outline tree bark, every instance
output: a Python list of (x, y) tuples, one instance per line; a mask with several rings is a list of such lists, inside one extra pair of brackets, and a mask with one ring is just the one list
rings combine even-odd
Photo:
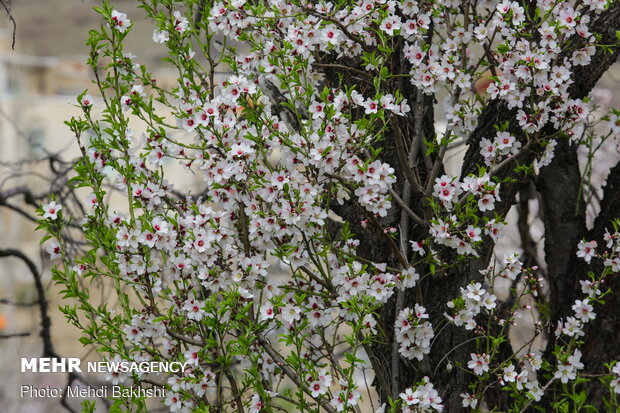
[[(376, 380), (379, 397), (383, 403), (396, 392), (389, 385), (392, 374), (399, 374), (401, 391), (428, 375), (444, 400), (445, 411), (454, 412), (462, 410), (461, 392), (466, 391), (472, 376), (458, 368), (448, 368), (448, 360), (465, 366), (474, 347), (474, 332), (448, 326), (436, 335), (431, 352), (422, 363), (410, 363), (400, 358), (400, 372), (392, 372), (391, 355), (391, 342), (394, 338), (395, 299), (391, 299), (380, 311), (378, 319), (381, 339), (368, 348), (374, 370), (381, 378)], [(553, 230), (555, 223), (561, 224), (564, 229), (571, 232), (567, 239), (563, 239), (559, 230), (549, 234), (547, 257), (554, 264), (552, 293), (557, 302), (555, 314), (567, 305), (559, 301), (559, 297), (574, 292), (576, 276), (570, 273), (570, 266), (561, 258), (574, 255), (576, 243), (585, 229), (582, 213), (575, 215), (574, 206), (578, 205), (574, 182), (565, 182), (562, 173), (567, 172), (578, 184), (579, 180), (575, 150), (563, 142), (558, 145), (558, 158), (541, 179), (541, 191), (547, 194), (545, 203), (560, 195), (569, 200), (556, 211), (552, 205), (545, 206), (551, 215), (559, 211), (562, 216), (550, 216), (546, 226)], [(460, 295), (460, 288), (470, 282), (482, 279), (479, 271), (487, 267), (494, 247), (492, 240), (486, 239), (479, 251), (480, 257), (466, 262), (448, 272), (429, 277), (421, 285), (423, 301), (417, 303), (426, 307), (432, 324), (436, 327), (443, 320), (446, 302)], [(482, 139), (494, 136), (496, 125), (508, 122), (508, 131), (525, 143), (525, 137), (517, 122), (515, 110), (509, 110), (504, 102), (496, 100), (489, 103), (478, 118), (478, 125), (467, 141), (468, 149), (465, 155), (461, 178), (476, 172), (478, 165), (484, 164), (478, 145)], [(359, 253), (362, 257), (381, 262), (396, 263), (395, 256), (378, 228), (362, 227), (359, 222), (367, 217), (357, 202), (349, 202), (343, 206), (334, 205), (332, 209), (345, 220), (350, 222), (352, 230), (361, 241)], [(573, 74), (574, 82), (569, 89), (572, 98), (583, 98), (588, 94), (602, 75), (617, 58), (618, 50), (611, 54), (599, 49), (588, 66), (575, 68)], [(615, 30), (620, 29), (620, 5), (616, 2), (611, 8), (593, 19), (591, 26), (595, 32), (602, 34), (601, 44), (615, 44)], [(528, 177), (522, 174), (515, 174), (513, 164), (498, 173), (500, 178), (510, 176), (515, 181), (502, 185), (501, 194), (502, 201), (496, 204), (496, 212), (504, 216), (515, 202), (519, 188)], [(394, 167), (399, 185), (406, 178), (400, 164), (393, 132), (382, 145), (381, 159)], [(432, 98), (425, 98), (424, 137), (432, 136)], [(428, 234), (425, 229), (412, 224), (408, 239), (399, 242), (424, 239)], [(540, 148), (532, 147), (520, 154), (518, 161), (522, 164), (532, 163)], [(397, 226), (400, 208), (394, 204), (392, 210), (380, 224)], [(414, 128), (413, 119), (408, 116), (405, 127), (407, 144), (415, 142), (411, 132)], [(417, 301), (414, 293), (409, 292), (405, 296), (404, 307), (412, 307)], [(422, 198), (413, 196), (409, 208), (420, 212)], [(427, 172), (422, 161), (416, 166), (423, 184)], [(445, 260), (455, 259), (454, 252), (443, 250), (439, 252)], [(503, 399), (493, 396), (497, 389), (489, 389), (490, 399), (501, 405)], [(411, 103), (415, 97), (415, 92), (407, 88), (404, 94)], [(555, 240), (562, 244), (560, 250), (551, 250)], [(336, 77), (327, 75), (328, 82), (340, 82)], [(543, 133), (554, 134), (554, 130), (547, 128)], [(560, 193), (563, 186), (569, 189), (566, 194)], [(509, 346), (504, 346), (503, 352), (511, 352)], [(570, 55), (567, 51), (558, 61)], [(559, 158), (570, 163), (566, 166)], [(417, 269), (421, 273), (429, 269)], [(562, 278), (562, 274), (568, 274), (568, 278)], [(575, 39), (577, 45), (581, 40)]]
[[(620, 298), (620, 274), (614, 274), (607, 279), (603, 289), (609, 288), (613, 291), (605, 299), (605, 304), (595, 307), (596, 319), (589, 323), (586, 333), (584, 345), (582, 349), (585, 371), (590, 374), (604, 374), (609, 373), (604, 363), (620, 360)], [(596, 240), (600, 248), (605, 248), (603, 237), (606, 228), (613, 234), (612, 220), (620, 217), (620, 161), (611, 171), (607, 179), (601, 204), (601, 209), (592, 230), (586, 234), (587, 240)], [(600, 411), (605, 411), (606, 407), (602, 399), (610, 397), (609, 390), (594, 378), (588, 387), (588, 403), (593, 405)], [(603, 263), (599, 260), (593, 260), (593, 266), (588, 266), (581, 262), (579, 272), (583, 279), (589, 270), (599, 275), (603, 268)]]
[(570, 307), (576, 298), (579, 274), (575, 272), (577, 261), (576, 252), (578, 243), (586, 230), (584, 204), (580, 189), (581, 174), (579, 168), (576, 145), (571, 145), (566, 139), (560, 139), (556, 148), (555, 155), (551, 164), (541, 169), (538, 179), (538, 190), (540, 191), (545, 233), (544, 249), (547, 266), (547, 279), (550, 289), (550, 320), (557, 320), (570, 312)]

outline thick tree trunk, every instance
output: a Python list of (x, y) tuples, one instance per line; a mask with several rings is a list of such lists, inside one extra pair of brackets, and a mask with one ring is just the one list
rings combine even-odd
[(542, 168), (538, 180), (538, 189), (541, 194), (541, 202), (545, 231), (544, 248), (547, 267), (547, 279), (550, 289), (550, 320), (556, 320), (569, 313), (571, 304), (574, 300), (578, 291), (578, 281), (579, 275), (575, 271), (577, 263), (576, 251), (578, 243), (586, 230), (584, 204), (580, 191), (581, 177), (577, 155), (577, 147), (563, 139), (558, 141), (554, 158), (549, 166)]
[[(474, 348), (474, 333), (450, 326), (437, 332), (429, 356), (422, 362), (409, 362), (401, 358), (399, 371), (393, 371), (392, 350), (396, 312), (396, 301), (393, 297), (380, 311), (379, 322), (380, 340), (367, 348), (376, 376), (375, 384), (382, 403), (427, 375), (435, 385), (444, 401), (445, 412), (462, 411), (460, 393), (465, 392), (471, 379), (470, 375), (457, 368), (449, 368), (448, 360), (465, 366)], [(567, 301), (562, 299), (574, 296), (576, 275), (571, 273), (570, 265), (576, 244), (585, 230), (582, 209), (576, 216), (574, 207), (579, 204), (574, 182), (579, 182), (579, 174), (575, 151), (565, 142), (559, 142), (556, 161), (541, 176), (539, 188), (542, 194), (546, 225), (549, 231), (547, 242), (547, 263), (552, 266), (550, 275), (554, 318), (567, 309)], [(432, 324), (437, 327), (443, 320), (446, 302), (460, 295), (460, 287), (481, 277), (479, 271), (488, 265), (495, 244), (487, 238), (479, 251), (480, 258), (468, 261), (447, 273), (439, 273), (421, 283), (423, 301), (418, 303), (427, 308)], [(358, 253), (365, 258), (394, 265), (398, 264), (393, 248), (382, 233), (380, 226), (398, 226), (401, 211), (396, 203), (387, 217), (375, 226), (361, 227), (360, 222), (368, 217), (356, 202), (349, 202), (342, 206), (333, 204), (332, 209), (351, 225), (361, 243)], [(508, 122), (508, 131), (525, 143), (525, 138), (516, 119), (516, 111), (508, 109), (503, 101), (491, 101), (479, 117), (478, 126), (468, 140), (468, 150), (465, 156), (461, 177), (477, 172), (477, 165), (484, 163), (479, 149), (479, 142), (496, 134), (493, 126)], [(574, 83), (569, 89), (572, 98), (582, 98), (588, 94), (602, 75), (617, 58), (618, 48), (613, 55), (599, 49), (589, 66), (575, 68), (573, 75)], [(617, 1), (611, 8), (593, 19), (592, 29), (603, 36), (600, 44), (615, 44), (615, 30), (620, 29), (620, 5)], [(527, 177), (513, 173), (514, 163), (499, 173), (500, 177), (510, 176), (515, 182), (502, 185), (501, 202), (496, 205), (496, 212), (505, 215), (514, 203), (519, 188)], [(398, 181), (399, 193), (406, 178), (400, 163), (394, 136), (388, 136), (382, 148), (381, 159), (394, 167)], [(424, 137), (432, 137), (432, 98), (425, 98)], [(491, 406), (506, 409), (505, 399), (498, 389), (489, 389), (488, 393)], [(421, 240), (429, 234), (422, 228), (411, 223), (408, 239), (399, 241), (408, 245), (409, 240)], [(409, 145), (414, 141), (412, 132), (415, 128), (414, 120), (410, 115), (402, 127)], [(530, 163), (540, 148), (532, 147), (518, 157), (519, 163)], [(422, 198), (414, 195), (408, 207), (424, 216)], [(411, 307), (418, 301), (412, 291), (404, 296), (404, 307)], [(427, 177), (422, 153), (417, 169), (423, 183)], [(402, 90), (410, 103), (415, 101), (415, 92), (406, 84)], [(391, 389), (392, 375), (400, 377), (400, 389)], [(328, 82), (340, 83), (339, 79), (326, 71)], [(453, 258), (450, 251), (440, 251), (444, 259)], [(620, 313), (617, 318), (605, 319), (607, 323), (620, 321)], [(613, 336), (613, 340), (620, 349), (620, 337)], [(511, 353), (509, 346), (503, 347), (502, 352)], [(551, 205), (562, 198), (562, 205)], [(417, 268), (422, 273), (428, 269)], [(546, 130), (550, 135), (556, 131)]]
[[(551, 165), (542, 169), (537, 186), (541, 194), (545, 226), (545, 257), (549, 273), (551, 314), (548, 344), (543, 356), (553, 364), (552, 354), (555, 343), (553, 332), (560, 318), (571, 315), (573, 302), (580, 293), (578, 279), (583, 279), (589, 271), (600, 272), (602, 268), (601, 263), (593, 262), (592, 267), (575, 258), (576, 245), (583, 238), (597, 240), (601, 246), (605, 227), (609, 227), (609, 221), (620, 215), (620, 165), (616, 166), (609, 176), (600, 213), (591, 232), (586, 231), (582, 199), (578, 195), (580, 173), (575, 149), (568, 146), (566, 142), (559, 141), (555, 157)], [(620, 283), (615, 278), (610, 285), (614, 293), (609, 296), (603, 309), (597, 310), (598, 318), (589, 325), (583, 350), (583, 359), (587, 373), (596, 374), (604, 372), (604, 364), (619, 358), (620, 337), (616, 329), (620, 322)], [(588, 66), (575, 67), (572, 78), (574, 82), (568, 90), (572, 98), (583, 98), (587, 96), (601, 77), (618, 59), (620, 48), (615, 47), (611, 53), (599, 49)], [(601, 34), (601, 44), (617, 44), (616, 31), (620, 29), (620, 2), (615, 2), (608, 10), (595, 17), (590, 25), (593, 32)], [(608, 391), (594, 380), (588, 387), (588, 402), (602, 411), (606, 410), (601, 397)], [(553, 386), (548, 389), (541, 405), (550, 408), (550, 402), (557, 389)]]
[[(609, 373), (604, 364), (614, 361), (620, 360), (620, 274), (615, 274), (607, 278), (604, 288), (610, 288), (613, 292), (607, 296), (604, 304), (595, 308), (597, 316), (589, 325), (586, 334), (583, 350), (583, 361), (585, 365), (586, 372), (590, 374), (604, 374)], [(620, 161), (611, 171), (607, 179), (600, 211), (593, 229), (584, 236), (590, 240), (596, 240), (602, 249), (605, 245), (603, 238), (606, 228), (610, 233), (614, 232), (610, 221), (620, 217)], [(609, 390), (594, 379), (588, 387), (588, 403), (593, 405), (601, 411), (607, 410), (602, 399), (610, 397)], [(599, 274), (603, 268), (601, 260), (595, 260), (592, 266), (580, 265), (579, 270), (580, 275), (584, 277), (589, 270)]]

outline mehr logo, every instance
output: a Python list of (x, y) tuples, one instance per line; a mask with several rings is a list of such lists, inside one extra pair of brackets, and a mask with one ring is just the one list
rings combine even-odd
[(80, 358), (74, 358), (21, 358), (21, 372), (23, 373), (28, 371), (37, 373), (37, 372), (41, 373), (74, 372), (83, 372), (80, 368)]
[[(107, 361), (95, 362), (86, 362), (86, 368), (88, 372), (105, 373), (115, 372), (128, 373), (175, 373), (184, 372), (189, 364), (188, 362), (161, 362), (157, 361), (143, 362), (133, 362), (122, 360), (124, 361), (105, 362)], [(80, 365), (81, 363), (79, 358), (51, 358), (21, 358), (21, 372), (48, 373), (82, 372)]]

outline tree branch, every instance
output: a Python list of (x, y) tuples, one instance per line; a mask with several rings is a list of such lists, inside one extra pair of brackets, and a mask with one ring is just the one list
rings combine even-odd
[(48, 313), (48, 303), (45, 295), (45, 291), (42, 283), (41, 276), (34, 262), (21, 251), (14, 249), (0, 249), (0, 258), (7, 257), (15, 257), (24, 262), (30, 271), (34, 281), (35, 289), (37, 291), (38, 301), (37, 299), (41, 320), (41, 329), (40, 334), (43, 344), (43, 357), (56, 357), (51, 337), (51, 320)]
[(572, 145), (565, 139), (559, 139), (552, 162), (547, 166), (542, 168), (538, 178), (537, 187), (541, 195), (541, 205), (545, 230), (545, 238), (544, 247), (547, 266), (547, 278), (550, 285), (550, 296), (552, 320), (556, 320), (568, 312), (575, 298), (579, 274), (574, 271), (576, 264), (576, 251), (578, 242), (583, 236), (586, 230), (584, 201), (579, 189), (581, 178), (576, 146)]
[(16, 22), (11, 12), (11, 11), (10, 7), (6, 4), (5, 0), (0, 0), (0, 5), (4, 8), (7, 15), (13, 26), (12, 35), (12, 40), (11, 47), (13, 51), (15, 49), (16, 37), (16, 33), (17, 27)]

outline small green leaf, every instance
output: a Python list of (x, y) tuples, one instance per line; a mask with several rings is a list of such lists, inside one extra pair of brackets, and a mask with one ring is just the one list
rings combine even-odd
[(505, 54), (510, 51), (510, 46), (504, 43), (505, 44), (500, 44), (497, 49), (499, 53), (504, 54)]

